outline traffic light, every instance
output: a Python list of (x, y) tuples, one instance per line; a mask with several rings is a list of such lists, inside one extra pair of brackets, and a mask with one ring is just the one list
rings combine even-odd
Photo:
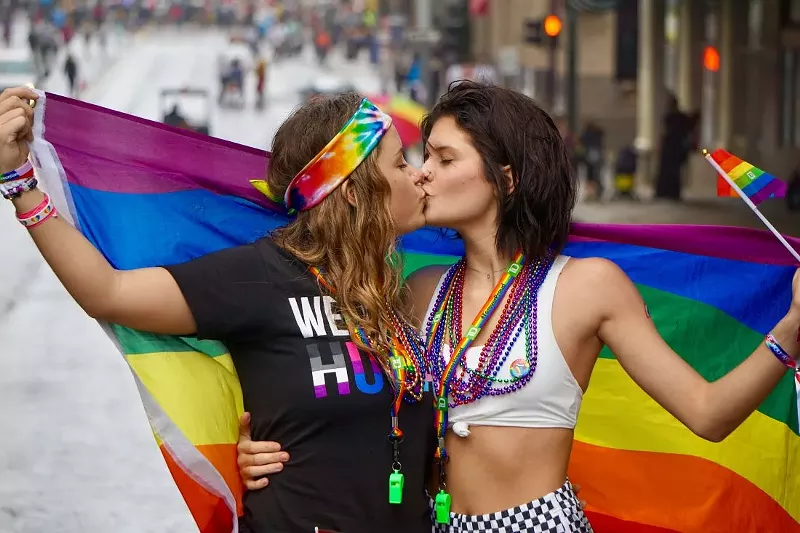
[(560, 34), (562, 27), (562, 23), (560, 19), (555, 15), (551, 15), (546, 16), (543, 22), (543, 27), (545, 35), (551, 38), (556, 38)]
[(536, 45), (545, 45), (556, 46), (562, 29), (562, 21), (557, 15), (551, 14), (541, 19), (534, 19), (526, 20), (523, 33), (524, 41), (529, 44)]
[(459, 4), (449, 4), (443, 14), (436, 22), (436, 26), (441, 32), (441, 39), (439, 50), (448, 58), (457, 63), (466, 62), (470, 56), (470, 46), (471, 42), (470, 27), (467, 2)]
[(713, 46), (706, 46), (703, 53), (703, 64), (704, 68), (712, 72), (718, 72), (720, 67), (720, 55), (717, 49)]

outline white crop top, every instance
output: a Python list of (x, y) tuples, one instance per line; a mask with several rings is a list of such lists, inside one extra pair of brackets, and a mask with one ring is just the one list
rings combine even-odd
[[(555, 260), (540, 289), (538, 296), (537, 330), (538, 334), (538, 361), (533, 378), (518, 391), (500, 396), (485, 396), (469, 404), (449, 409), (449, 423), (459, 436), (467, 437), (469, 425), (539, 428), (560, 428), (575, 429), (583, 392), (570, 370), (556, 341), (552, 325), (552, 308), (557, 281), (569, 257), (560, 255)], [(511, 377), (509, 366), (515, 359), (525, 359), (524, 333), (518, 339), (496, 377), (507, 379)], [(467, 350), (466, 359), (468, 367), (476, 368), (482, 346), (473, 346)], [(445, 277), (444, 274), (438, 284), (428, 308), (426, 319), (432, 314), (435, 301)], [(452, 352), (446, 344), (443, 348), (448, 357)]]

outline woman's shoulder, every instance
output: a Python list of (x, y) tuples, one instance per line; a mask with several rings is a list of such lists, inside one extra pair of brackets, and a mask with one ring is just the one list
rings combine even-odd
[(421, 268), (415, 271), (407, 277), (406, 282), (412, 297), (414, 318), (420, 323), (427, 317), (424, 316), (427, 311), (428, 305), (442, 277), (449, 270), (449, 265), (430, 265)]

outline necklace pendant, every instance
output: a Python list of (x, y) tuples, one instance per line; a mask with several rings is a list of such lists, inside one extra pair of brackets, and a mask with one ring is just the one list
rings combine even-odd
[(530, 366), (529, 362), (525, 359), (517, 359), (511, 363), (510, 368), (510, 373), (512, 377), (517, 380), (522, 379), (530, 373)]

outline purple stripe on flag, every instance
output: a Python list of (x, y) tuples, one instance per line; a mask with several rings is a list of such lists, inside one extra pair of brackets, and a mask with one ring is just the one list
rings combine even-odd
[[(796, 265), (796, 261), (772, 234), (766, 231), (745, 228), (693, 225), (643, 225), (639, 226), (616, 224), (585, 224), (577, 223), (572, 226), (571, 240), (597, 240), (628, 244), (705, 256), (752, 262), (780, 265)], [(800, 250), (800, 239), (789, 237), (785, 238), (796, 250)]]
[(321, 385), (316, 385), (314, 386), (315, 398), (320, 399), (318, 398), (323, 398), (327, 396), (327, 390), (325, 385)]
[(346, 382), (339, 382), (338, 385), (338, 391), (339, 395), (348, 395), (350, 392), (350, 387), (349, 382), (345, 381)]
[(769, 197), (777, 198), (781, 198), (785, 197), (787, 186), (783, 181), (777, 179), (773, 179), (749, 198), (756, 205), (758, 205)]
[[(47, 92), (45, 115), (46, 136), (56, 149), (64, 167), (69, 181), (88, 188), (111, 192), (146, 194), (202, 189), (207, 189), (219, 194), (242, 197), (268, 208), (268, 201), (250, 185), (249, 179), (264, 179), (269, 155), (261, 150), (183, 130), (173, 128), (166, 125)], [(112, 153), (113, 159), (105, 158)]]

